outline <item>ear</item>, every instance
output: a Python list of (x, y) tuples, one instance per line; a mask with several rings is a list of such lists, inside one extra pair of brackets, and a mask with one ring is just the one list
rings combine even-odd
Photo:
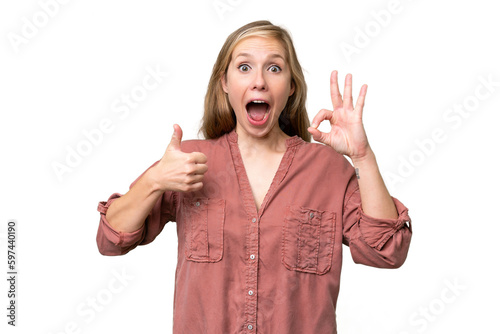
[(224, 74), (226, 73), (222, 74), (221, 78), (220, 81), (221, 79), (221, 84), (223, 89), (226, 94), (228, 93), (227, 83), (226, 78), (226, 74)]
[(295, 91), (295, 84), (293, 80), (291, 80), (291, 87), (290, 91), (289, 96), (293, 95), (293, 94)]

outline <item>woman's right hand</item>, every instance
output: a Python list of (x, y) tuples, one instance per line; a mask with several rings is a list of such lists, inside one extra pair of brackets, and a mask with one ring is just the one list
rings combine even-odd
[(174, 127), (174, 133), (170, 142), (163, 156), (159, 162), (144, 173), (131, 188), (127, 193), (113, 201), (110, 205), (106, 213), (106, 217), (109, 223), (115, 230), (123, 232), (133, 232), (138, 230), (144, 225), (146, 218), (166, 190), (174, 191), (187, 192), (200, 190), (203, 186), (203, 177), (208, 168), (206, 164), (208, 158), (202, 153), (198, 152), (188, 153), (182, 152), (181, 148), (182, 130), (177, 124)]
[(182, 130), (179, 125), (174, 124), (174, 132), (170, 142), (162, 158), (156, 166), (152, 167), (152, 176), (157, 189), (163, 192), (168, 190), (170, 191), (189, 192), (201, 190), (203, 186), (203, 177), (208, 168), (207, 163), (207, 158), (204, 153), (198, 152), (186, 153), (181, 151)]

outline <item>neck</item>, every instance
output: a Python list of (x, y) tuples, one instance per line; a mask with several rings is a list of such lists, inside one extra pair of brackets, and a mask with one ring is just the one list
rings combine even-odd
[(282, 153), (286, 151), (286, 140), (290, 137), (286, 134), (278, 127), (275, 128), (267, 134), (261, 137), (252, 136), (242, 129), (236, 126), (236, 132), (238, 136), (238, 144), (240, 151), (249, 154), (255, 153), (259, 153), (259, 155), (263, 153)]

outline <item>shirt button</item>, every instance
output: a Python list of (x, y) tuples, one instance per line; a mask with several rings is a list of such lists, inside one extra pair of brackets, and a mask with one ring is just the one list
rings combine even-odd
[(252, 222), (254, 223), (258, 220), (256, 218), (252, 218)]
[(254, 329), (252, 328), (254, 327), (250, 324), (246, 327), (250, 330)]
[(196, 206), (200, 206), (200, 202), (196, 202), (195, 204)]
[(255, 255), (253, 253), (251, 256), (250, 254), (250, 259), (253, 259), (251, 260), (255, 259)]
[(253, 295), (253, 291), (251, 289), (248, 293), (249, 295)]
[(314, 217), (314, 213), (311, 212), (309, 216), (311, 217), (309, 218), (313, 218)]

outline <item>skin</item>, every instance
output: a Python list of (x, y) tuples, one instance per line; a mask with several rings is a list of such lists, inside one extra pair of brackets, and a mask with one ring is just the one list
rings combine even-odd
[[(291, 82), (291, 75), (289, 67), (285, 60), (286, 54), (280, 43), (274, 39), (259, 37), (250, 37), (240, 42), (233, 51), (231, 60), (226, 75), (222, 77), (221, 82), (223, 89), (228, 95), (230, 103), (235, 113), (237, 121), (236, 130), (239, 141), (251, 143), (267, 142), (266, 146), (279, 146), (288, 137), (279, 129), (278, 119), (287, 102), (289, 96), (293, 94), (294, 88)], [(254, 99), (267, 101), (270, 105), (268, 120), (263, 126), (252, 125), (247, 118), (246, 106), (249, 101)]]
[[(257, 208), (259, 209), (286, 149), (285, 141), (289, 137), (279, 129), (278, 118), (285, 105), (288, 98), (294, 91), (288, 66), (284, 60), (285, 52), (276, 40), (259, 37), (251, 37), (240, 42), (235, 48), (227, 73), (221, 80), (224, 91), (227, 93), (237, 119), (236, 132), (238, 136), (238, 143)], [(398, 214), (381, 176), (374, 154), (369, 144), (362, 122), (362, 116), (367, 89), (367, 85), (362, 86), (355, 106), (353, 106), (352, 87), (352, 74), (347, 74), (345, 81), (343, 98), (340, 93), (338, 84), (337, 71), (333, 71), (330, 80), (330, 87), (333, 110), (322, 109), (313, 119), (309, 131), (315, 140), (331, 147), (341, 154), (348, 155), (357, 171), (363, 210), (367, 215), (378, 218), (397, 218)], [(127, 193), (113, 202), (106, 213), (107, 220), (114, 229), (124, 232), (132, 232), (141, 228), (147, 216), (157, 201), (165, 191), (190, 192), (200, 190), (203, 186), (203, 176), (207, 169), (207, 157), (201, 152), (186, 153), (181, 151), (182, 130), (176, 123), (171, 140), (162, 158), (158, 164), (148, 170)], [(269, 101), (271, 108), (266, 124), (255, 126), (248, 121), (245, 107), (248, 100), (253, 98)], [(330, 122), (331, 130), (327, 133), (319, 131), (317, 126), (324, 121)]]
[(203, 186), (202, 182), (204, 173), (207, 171), (207, 157), (201, 152), (186, 153), (181, 151), (182, 130), (179, 125), (174, 124), (174, 132), (170, 142), (163, 156), (159, 162), (148, 170), (142, 176), (128, 192), (121, 197), (116, 199), (109, 207), (106, 216), (108, 222), (115, 230), (123, 232), (133, 232), (141, 228), (144, 223), (146, 218), (159, 198), (168, 190), (172, 191), (187, 192), (200, 190)]
[[(279, 128), (278, 119), (288, 100), (294, 91), (289, 67), (286, 61), (286, 53), (281, 44), (274, 39), (259, 37), (250, 37), (240, 42), (233, 51), (231, 61), (228, 67), (227, 73), (221, 80), (222, 87), (228, 95), (230, 103), (235, 113), (237, 122), (236, 129), (238, 136), (238, 144), (257, 208), (258, 211), (286, 150), (285, 140), (289, 137)], [(248, 120), (246, 106), (249, 100), (266, 100), (270, 106), (267, 122), (261, 126), (254, 125)]]
[[(398, 215), (395, 205), (386, 187), (379, 170), (375, 155), (370, 146), (362, 122), (362, 116), (367, 89), (367, 85), (362, 86), (355, 106), (353, 106), (352, 87), (352, 75), (347, 73), (344, 86), (344, 97), (340, 93), (338, 83), (338, 71), (333, 71), (330, 78), (330, 90), (333, 110), (322, 109), (313, 119), (309, 131), (315, 140), (330, 146), (339, 153), (350, 157), (357, 174), (361, 197), (363, 212), (375, 218), (389, 218), (396, 219)], [(322, 121), (328, 121), (332, 127), (329, 133), (320, 132), (317, 128)]]

